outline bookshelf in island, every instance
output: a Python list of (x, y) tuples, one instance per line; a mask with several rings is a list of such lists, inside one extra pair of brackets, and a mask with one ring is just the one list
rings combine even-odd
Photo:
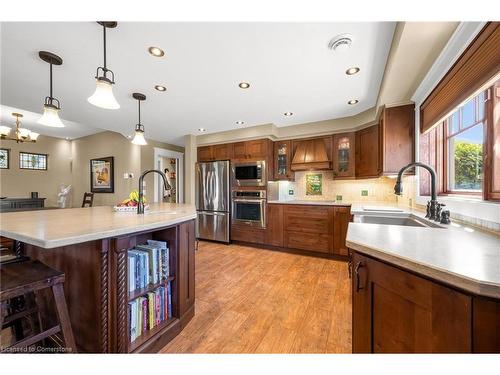
[[(1, 214), (18, 216), (2, 216), (2, 221), (11, 223), (6, 227), (2, 225), (1, 235), (22, 242), (22, 250), (26, 256), (38, 260), (65, 273), (65, 293), (72, 327), (79, 352), (100, 353), (126, 353), (157, 352), (178, 334), (194, 315), (195, 292), (194, 287), (195, 211), (193, 206), (178, 204), (159, 204), (160, 209), (157, 214), (143, 215), (113, 212), (107, 207), (46, 211), (26, 221), (29, 212)], [(60, 225), (77, 225), (63, 234), (55, 236), (55, 232), (64, 232), (61, 228), (50, 231), (51, 224)], [(42, 309), (49, 310), (53, 308), (48, 296), (36, 296), (42, 303)], [(97, 213), (109, 216), (109, 224), (100, 232), (94, 228), (105, 221)], [(17, 230), (13, 222), (24, 221), (23, 229)], [(51, 233), (36, 233), (37, 226)], [(42, 316), (56, 317), (52, 310)], [(59, 215), (67, 215), (68, 222), (64, 220)], [(54, 323), (46, 320), (47, 327)], [(100, 223), (90, 223), (89, 220), (96, 220)]]

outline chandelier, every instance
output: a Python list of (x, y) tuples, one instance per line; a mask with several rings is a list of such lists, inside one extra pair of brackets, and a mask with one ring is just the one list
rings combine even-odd
[[(19, 119), (23, 117), (23, 115), (19, 113), (11, 113), (16, 119), (16, 126), (15, 131), (9, 127), (5, 126), (0, 126), (0, 140), (10, 140), (15, 141), (18, 143), (30, 142), (35, 143), (39, 135), (38, 133), (30, 131), (29, 129), (23, 128), (20, 127), (21, 123)], [(9, 137), (9, 135), (13, 130), (13, 137)]]

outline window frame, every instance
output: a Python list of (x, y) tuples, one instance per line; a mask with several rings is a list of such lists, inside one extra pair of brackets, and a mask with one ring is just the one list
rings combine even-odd
[(5, 168), (1, 167), (0, 166), (0, 170), (5, 170), (10, 169), (11, 150), (9, 148), (5, 148), (1, 147), (0, 150), (5, 151), (6, 151), (7, 157), (7, 166)]
[[(443, 174), (443, 190), (442, 195), (459, 196), (464, 196), (482, 198), (485, 196), (484, 191), (485, 193), (486, 166), (485, 162), (487, 145), (487, 141), (486, 137), (487, 133), (487, 129), (489, 93), (491, 87), (480, 91), (470, 100), (474, 100), (474, 123), (462, 128), (463, 122), (463, 108), (465, 105), (460, 106), (447, 117), (443, 122), (443, 144), (442, 161), (441, 159)], [(450, 157), (449, 152), (449, 139), (471, 129), (479, 124), (483, 124), (483, 138), (482, 142), (483, 148), (482, 156), (483, 162), (483, 179), (481, 189), (477, 191), (472, 191), (451, 189), (450, 185), (449, 176)], [(456, 111), (458, 111), (459, 117), (458, 131), (450, 135), (450, 120)], [(484, 106), (483, 117), (479, 119), (479, 106), (480, 96), (484, 91)]]
[[(25, 170), (38, 171), (47, 171), (48, 169), (48, 165), (49, 155), (44, 153), (28, 152), (23, 151), (19, 151), (19, 169)], [(32, 155), (43, 156), (45, 157), (45, 168), (30, 168), (22, 167), (21, 162), (22, 158), (21, 157), (22, 154)]]

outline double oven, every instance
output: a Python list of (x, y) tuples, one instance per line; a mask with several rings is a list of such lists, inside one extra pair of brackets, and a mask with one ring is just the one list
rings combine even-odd
[(262, 228), (266, 228), (266, 205), (267, 201), (266, 196), (267, 178), (266, 165), (266, 161), (254, 161), (250, 162), (237, 162), (232, 165), (232, 175), (233, 187), (231, 201), (232, 199), (232, 223), (248, 225), (252, 227)]

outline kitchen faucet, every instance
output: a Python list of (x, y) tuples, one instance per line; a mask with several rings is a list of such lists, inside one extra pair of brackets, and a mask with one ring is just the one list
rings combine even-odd
[(157, 170), (151, 169), (153, 170), (148, 170), (142, 173), (139, 179), (139, 200), (137, 208), (137, 214), (144, 214), (144, 185), (143, 187), (144, 181), (144, 177), (151, 172), (153, 172), (157, 173), (163, 178), (165, 191), (166, 190), (170, 190), (171, 188), (164, 173), (158, 170)]
[(426, 164), (419, 162), (415, 162), (407, 165), (400, 169), (394, 189), (395, 195), (402, 195), (403, 190), (402, 183), (402, 177), (405, 171), (410, 168), (415, 167), (421, 167), (429, 171), (431, 178), (431, 200), (427, 204), (427, 213), (425, 217), (431, 220), (440, 221), (444, 224), (449, 224), (449, 218), (450, 214), (449, 211), (443, 211), (441, 214), (441, 207), (446, 205), (438, 203), (436, 190), (437, 182), (435, 170), (430, 166)]

